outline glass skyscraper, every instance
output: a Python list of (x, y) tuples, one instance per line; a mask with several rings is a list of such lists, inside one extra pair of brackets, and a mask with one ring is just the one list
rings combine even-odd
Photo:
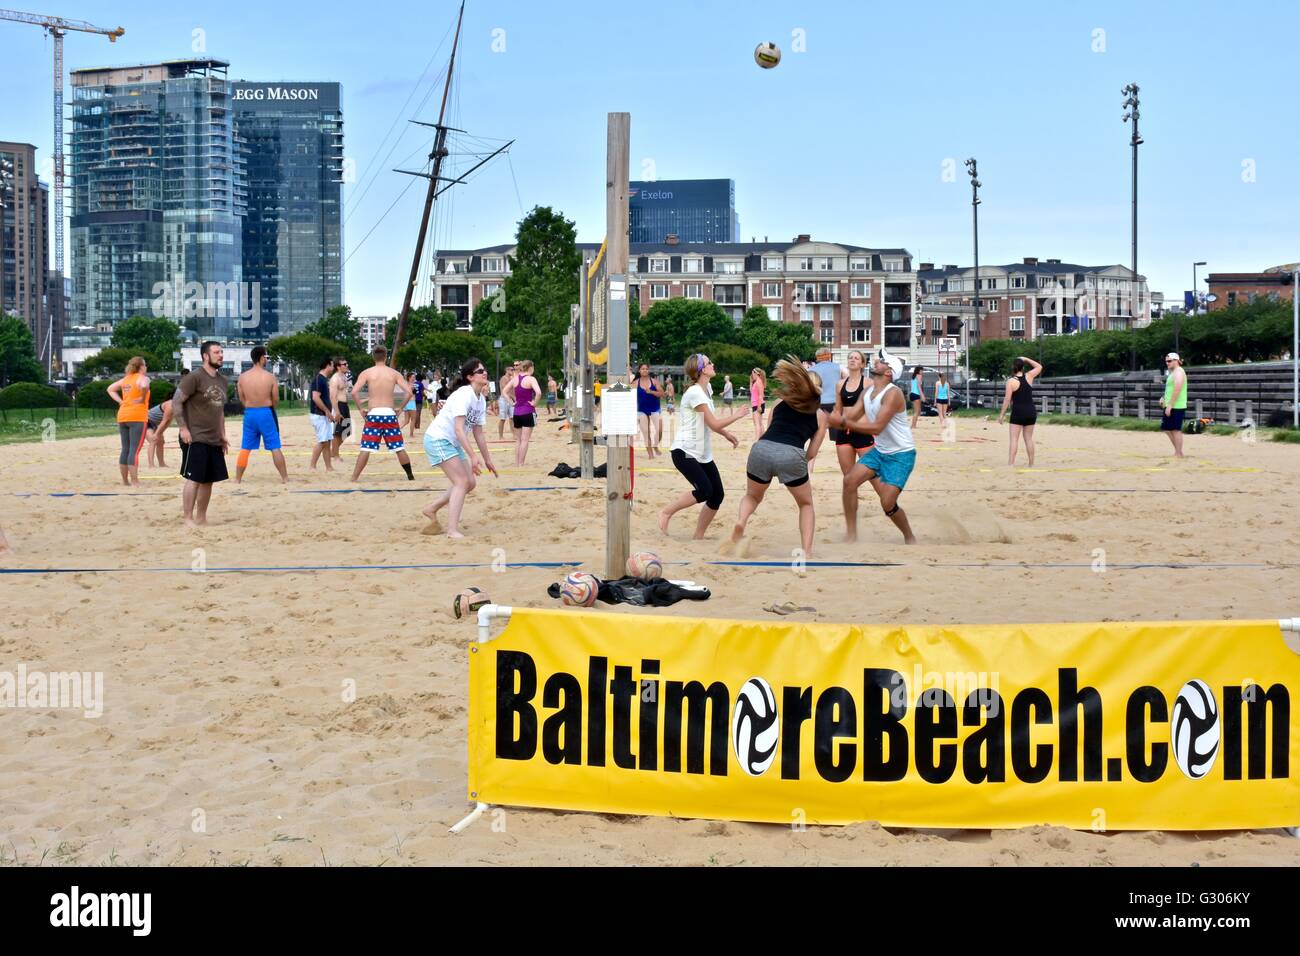
[(135, 315), (166, 316), (206, 337), (239, 338), (255, 319), (255, 304), (242, 280), (242, 225), (246, 201), (242, 152), (234, 129), (227, 63), (209, 58), (129, 67), (74, 70), (71, 150), (73, 323), (83, 326), (118, 322)]
[(668, 235), (676, 235), (680, 242), (739, 242), (739, 225), (735, 210), (734, 180), (718, 179), (714, 180), (637, 181), (630, 183), (629, 198), (630, 242), (663, 243)]
[(261, 322), (249, 337), (263, 340), (279, 334), (290, 334), (323, 317), (328, 309), (342, 304), (342, 230), (343, 128), (339, 83), (271, 83), (237, 82), (232, 84), (235, 130), (247, 153), (248, 207), (242, 230), (243, 278), (259, 292)]

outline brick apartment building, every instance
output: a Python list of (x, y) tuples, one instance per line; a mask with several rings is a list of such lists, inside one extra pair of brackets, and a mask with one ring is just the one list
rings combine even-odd
[(1266, 298), (1272, 301), (1293, 301), (1294, 295), (1293, 272), (1300, 267), (1300, 262), (1272, 267), (1257, 273), (1211, 273), (1207, 280), (1208, 292), (1216, 296), (1216, 300), (1207, 304), (1209, 311), (1216, 311), (1254, 302), (1257, 298)]
[[(1121, 265), (1084, 266), (1051, 259), (1025, 258), (1020, 264), (979, 266), (980, 327), (971, 334), (972, 345), (983, 339), (1027, 339), (1087, 330), (1127, 329), (1145, 326), (1163, 311), (1163, 294), (1148, 292), (1146, 278)], [(974, 316), (975, 268), (921, 262), (917, 274), (921, 298), (918, 307), (918, 342), (923, 345), (937, 344), (941, 338), (961, 339), (963, 322)]]
[[(629, 283), (643, 315), (655, 302), (680, 297), (714, 301), (738, 323), (748, 308), (762, 306), (774, 321), (809, 322), (815, 338), (839, 351), (883, 345), (907, 355), (915, 348), (913, 316), (918, 291), (909, 251), (901, 248), (873, 248), (815, 240), (803, 233), (790, 242), (686, 243), (669, 236), (664, 243), (630, 243)], [(439, 253), (435, 283), (438, 306), (456, 313), (460, 327), (469, 328), (476, 305), (502, 288), (514, 248), (511, 244), (472, 250), (448, 250)], [(598, 243), (578, 243), (585, 258), (596, 255)]]

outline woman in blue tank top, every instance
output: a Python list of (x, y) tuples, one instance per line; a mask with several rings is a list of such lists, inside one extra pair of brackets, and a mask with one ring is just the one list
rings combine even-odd
[(915, 429), (922, 410), (925, 397), (923, 386), (923, 367), (918, 365), (913, 369), (910, 383), (909, 398), (913, 410), (911, 421), (911, 427)]
[(638, 422), (646, 447), (648, 457), (653, 458), (658, 454), (663, 432), (660, 400), (665, 394), (658, 381), (651, 375), (648, 364), (643, 363), (638, 366), (637, 373), (633, 380), (636, 386)]
[(949, 385), (945, 373), (940, 372), (936, 387), (935, 404), (939, 413), (940, 423), (941, 429), (946, 421), (949, 405)]

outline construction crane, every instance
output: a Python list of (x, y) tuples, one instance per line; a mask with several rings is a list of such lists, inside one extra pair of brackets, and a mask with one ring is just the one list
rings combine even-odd
[[(54, 113), (55, 269), (62, 284), (65, 275), (64, 264), (64, 222), (63, 199), (64, 182), (63, 87), (63, 38), (66, 32), (73, 31), (103, 34), (113, 43), (126, 32), (122, 27), (111, 29), (98, 27), (87, 22), (5, 9), (0, 9), (0, 20), (8, 20), (41, 26), (54, 40), (54, 71), (53, 75)], [(62, 287), (56, 293), (62, 295)]]

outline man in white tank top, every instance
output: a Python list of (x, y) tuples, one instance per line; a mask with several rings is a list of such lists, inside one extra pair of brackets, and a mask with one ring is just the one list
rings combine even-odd
[(846, 541), (857, 541), (858, 489), (862, 483), (869, 482), (878, 496), (883, 511), (902, 533), (906, 544), (917, 543), (905, 514), (898, 504), (898, 499), (914, 467), (916, 458), (915, 441), (906, 414), (906, 396), (894, 383), (904, 370), (903, 361), (881, 349), (870, 364), (871, 384), (864, 389), (853, 407), (844, 411), (839, 421), (831, 420), (830, 424), (850, 431), (874, 436), (875, 442), (843, 477), (843, 502), (846, 525)]

